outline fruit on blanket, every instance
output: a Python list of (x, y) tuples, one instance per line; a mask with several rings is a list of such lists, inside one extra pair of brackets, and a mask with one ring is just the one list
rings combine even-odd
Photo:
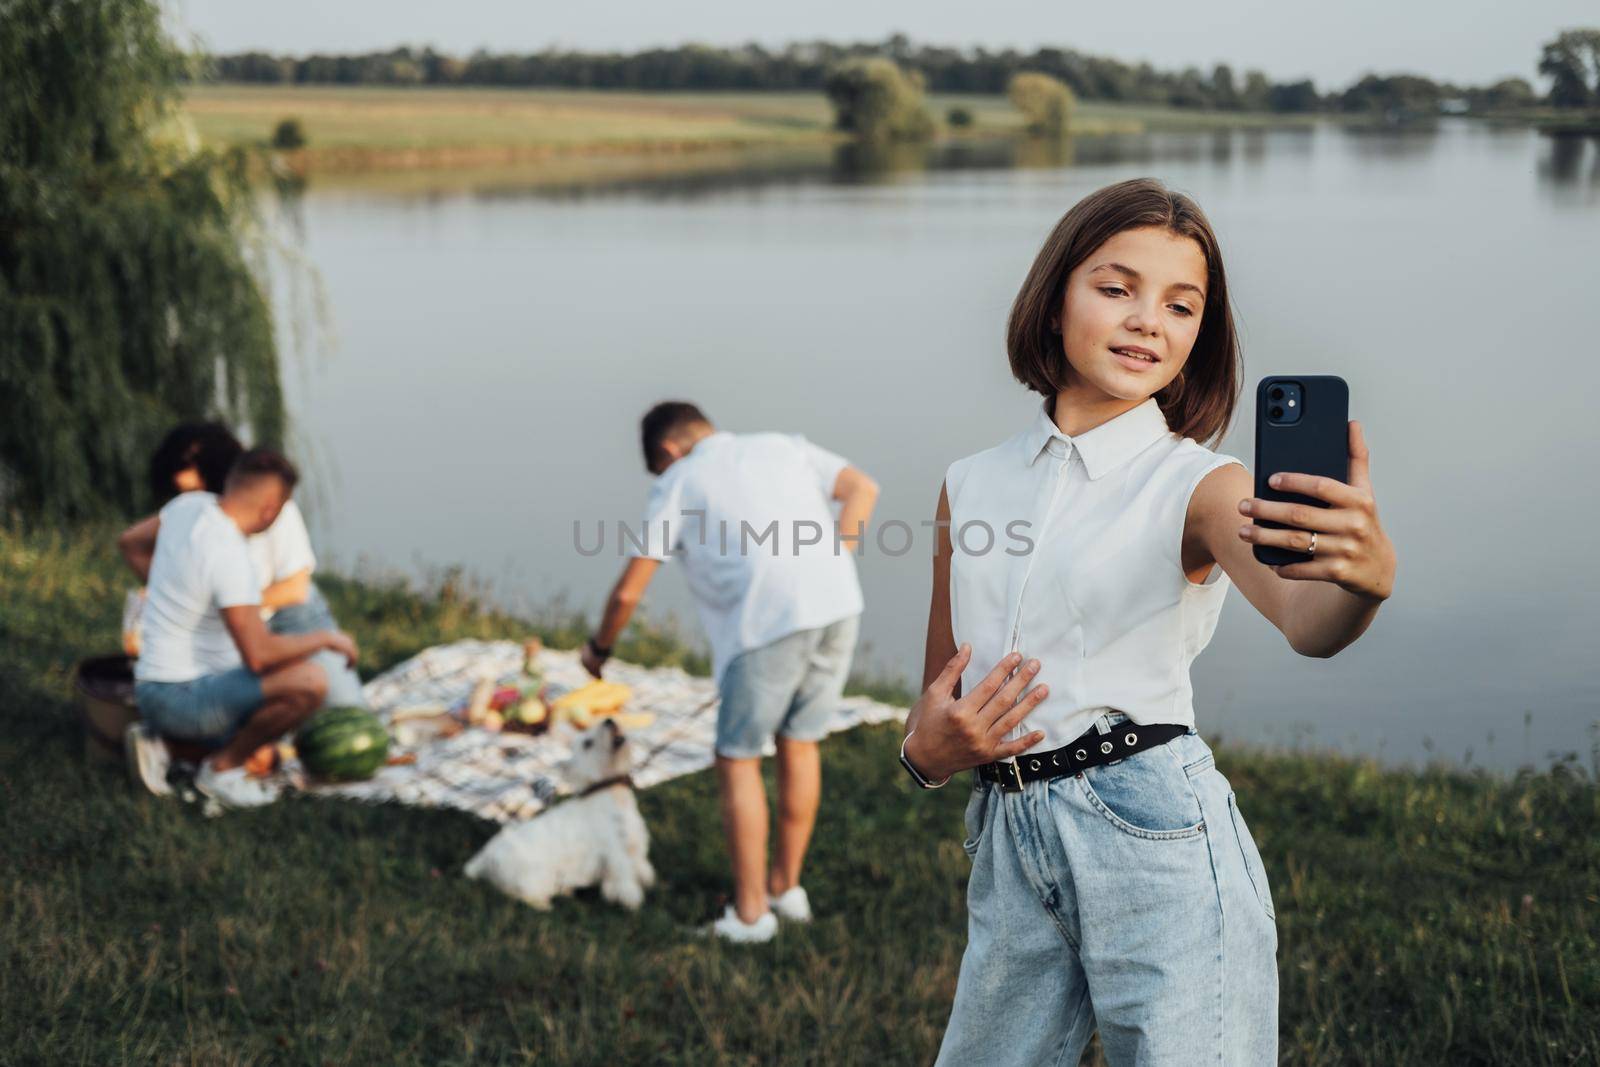
[(527, 725), (537, 725), (546, 721), (549, 714), (548, 706), (537, 696), (527, 696), (507, 709), (505, 714), (508, 721)]
[(393, 740), (401, 746), (412, 747), (456, 736), (464, 729), (463, 724), (453, 716), (447, 713), (424, 717), (410, 717), (397, 722), (392, 715)]
[(490, 710), (501, 712), (522, 698), (522, 693), (520, 689), (514, 686), (503, 686), (495, 690), (490, 700)]
[(388, 737), (380, 720), (367, 709), (355, 707), (336, 707), (319, 712), (296, 736), (295, 746), (302, 764), (312, 776), (331, 781), (349, 781), (370, 778), (385, 762), (388, 752)]
[(413, 719), (429, 719), (449, 715), (449, 708), (441, 704), (418, 704), (396, 708), (391, 711), (389, 717), (391, 724)]
[(591, 717), (619, 709), (632, 695), (631, 688), (622, 684), (598, 679), (558, 697), (551, 704), (551, 710), (558, 714), (581, 708)]
[(269, 776), (278, 766), (278, 750), (276, 744), (266, 744), (258, 748), (245, 760), (244, 767), (247, 775), (251, 777), (262, 778)]
[(469, 724), (476, 725), (482, 722), (489, 710), (496, 686), (494, 679), (484, 678), (477, 683), (471, 694), (466, 711), (466, 720)]
[(653, 724), (655, 717), (654, 713), (646, 712), (625, 713), (619, 712), (609, 716), (624, 733), (645, 728)]
[(623, 684), (602, 680), (594, 680), (549, 702), (550, 722), (552, 726), (564, 720), (579, 730), (586, 729), (600, 719), (618, 715), (632, 694), (631, 688)]

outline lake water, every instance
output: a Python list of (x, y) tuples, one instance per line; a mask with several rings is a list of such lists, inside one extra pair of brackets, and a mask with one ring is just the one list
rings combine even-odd
[[(1315, 128), (1080, 139), (1061, 153), (1001, 146), (880, 159), (820, 158), (749, 172), (565, 193), (501, 183), (424, 195), (312, 187), (295, 208), (303, 252), (321, 273), (337, 340), (332, 356), (289, 368), (291, 404), (312, 473), (307, 509), (324, 558), (342, 566), (425, 574), (460, 564), (514, 608), (564, 597), (594, 614), (621, 565), (614, 553), (586, 558), (574, 550), (573, 520), (637, 520), (649, 483), (638, 456), (637, 417), (659, 398), (692, 398), (724, 429), (800, 431), (870, 471), (884, 487), (876, 519), (929, 519), (947, 463), (1007, 437), (1033, 414), (1034, 399), (1008, 377), (1002, 326), (1015, 290), (1049, 227), (1080, 196), (1115, 179), (1152, 174), (1199, 199), (1222, 239), (1244, 344), (1247, 393), (1223, 450), (1250, 461), (1253, 383), (1267, 373), (1336, 373), (1350, 381), (1352, 415), (1366, 424), (1380, 515), (1400, 554), (1395, 594), (1361, 641), (1329, 661), (1299, 658), (1235, 590), (1194, 673), (1198, 721), (1206, 734), (1273, 745), (1317, 745), (1407, 762), (1432, 758), (1509, 768), (1574, 750), (1587, 766), (1600, 736), (1596, 479), (1600, 385), (1600, 143), (1460, 122), (1418, 132)], [(873, 552), (859, 566), (867, 604), (859, 664), (909, 680), (920, 676), (930, 568), (922, 550), (895, 559)], [(648, 611), (676, 615), (699, 637), (683, 578), (668, 564), (649, 593)]]

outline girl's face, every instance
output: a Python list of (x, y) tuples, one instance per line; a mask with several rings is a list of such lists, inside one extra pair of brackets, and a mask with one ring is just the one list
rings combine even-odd
[(1206, 298), (1207, 261), (1197, 241), (1156, 226), (1122, 231), (1106, 241), (1073, 270), (1067, 279), (1061, 309), (1052, 325), (1062, 336), (1064, 352), (1069, 366), (1068, 387), (1088, 389), (1110, 398), (1141, 401), (1167, 386), (1182, 371), (1198, 334)]

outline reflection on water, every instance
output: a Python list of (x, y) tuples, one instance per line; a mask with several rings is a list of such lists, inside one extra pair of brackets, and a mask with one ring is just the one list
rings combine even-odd
[(1376, 159), (1396, 161), (1424, 159), (1435, 151), (1435, 142), (1440, 132), (1439, 123), (1416, 123), (1402, 127), (1354, 125), (1340, 128), (1347, 141), (1349, 149), (1356, 160)]
[(1600, 186), (1600, 134), (1562, 134), (1549, 134), (1545, 139), (1548, 149), (1539, 164), (1540, 176), (1557, 185), (1581, 185)]
[[(292, 409), (315, 453), (312, 522), (325, 558), (417, 570), (463, 563), (513, 606), (545, 603), (561, 594), (593, 613), (620, 563), (572, 551), (572, 521), (636, 520), (649, 484), (636, 456), (636, 417), (663, 396), (692, 398), (729, 430), (798, 430), (867, 468), (883, 487), (879, 520), (930, 519), (946, 465), (1010, 435), (1034, 406), (1008, 374), (1001, 338), (1010, 299), (1050, 225), (1082, 195), (1113, 180), (1150, 173), (1197, 197), (1223, 239), (1250, 381), (1270, 373), (1339, 373), (1351, 383), (1352, 413), (1367, 426), (1380, 511), (1402, 557), (1395, 595), (1365, 638), (1330, 661), (1299, 658), (1237, 592), (1194, 673), (1201, 728), (1244, 741), (1323, 744), (1404, 761), (1436, 756), (1508, 766), (1555, 751), (1587, 752), (1600, 711), (1600, 681), (1589, 668), (1600, 615), (1600, 569), (1588, 566), (1600, 503), (1574, 488), (1600, 478), (1600, 442), (1591, 413), (1600, 367), (1580, 346), (1600, 331), (1592, 290), (1600, 224), (1597, 142), (1449, 121), (1424, 129), (1354, 131), (1337, 125), (791, 152), (691, 168), (628, 161), (602, 185), (551, 186), (550, 173), (466, 182), (425, 194), (312, 187), (300, 202), (307, 254), (324, 274), (342, 351), (312, 376), (291, 375)], [(926, 558), (864, 559), (866, 666), (907, 680), (919, 675), (929, 576)], [(652, 612), (694, 617), (683, 580), (668, 566), (648, 597)], [(1250, 390), (1220, 450), (1250, 460)], [(1580, 341), (1577, 360), (1548, 356), (1553, 331)], [(1538, 264), (1536, 285), (1508, 273), (1518, 263)]]
[[(1453, 127), (1449, 121), (1412, 123), (1398, 127), (1360, 124), (1098, 134), (1049, 138), (998, 138), (955, 141), (818, 144), (773, 149), (569, 159), (470, 170), (398, 171), (318, 181), (317, 192), (348, 196), (396, 195), (433, 204), (464, 195), (487, 201), (534, 198), (576, 202), (617, 197), (668, 200), (714, 197), (734, 191), (810, 183), (849, 185), (891, 184), (929, 172), (1056, 169), (1124, 165), (1166, 166), (1174, 164), (1257, 165), (1266, 159), (1310, 158), (1320, 140), (1337, 137), (1352, 161), (1423, 161), (1436, 151), (1435, 140)], [(1551, 134), (1544, 137), (1536, 172), (1550, 186), (1600, 186), (1600, 134)], [(1473, 133), (1494, 151), (1525, 151), (1532, 136), (1526, 128), (1484, 125)], [(307, 190), (304, 178), (282, 174), (273, 180), (279, 194), (290, 198)]]
[(929, 170), (946, 171), (1005, 169), (1046, 169), (1067, 167), (1074, 163), (1077, 146), (1084, 139), (1068, 137), (1032, 137), (950, 142), (916, 143), (901, 142), (844, 144), (837, 147), (832, 158), (832, 180), (842, 183), (872, 183)]

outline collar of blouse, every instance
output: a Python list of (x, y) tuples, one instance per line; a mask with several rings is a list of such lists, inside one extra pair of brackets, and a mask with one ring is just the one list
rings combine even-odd
[(1152, 396), (1140, 405), (1074, 437), (1063, 434), (1049, 413), (1054, 398), (1044, 399), (1022, 442), (1024, 464), (1030, 467), (1055, 439), (1061, 441), (1068, 451), (1076, 447), (1091, 480), (1096, 480), (1125, 463), (1170, 431), (1156, 399)]

